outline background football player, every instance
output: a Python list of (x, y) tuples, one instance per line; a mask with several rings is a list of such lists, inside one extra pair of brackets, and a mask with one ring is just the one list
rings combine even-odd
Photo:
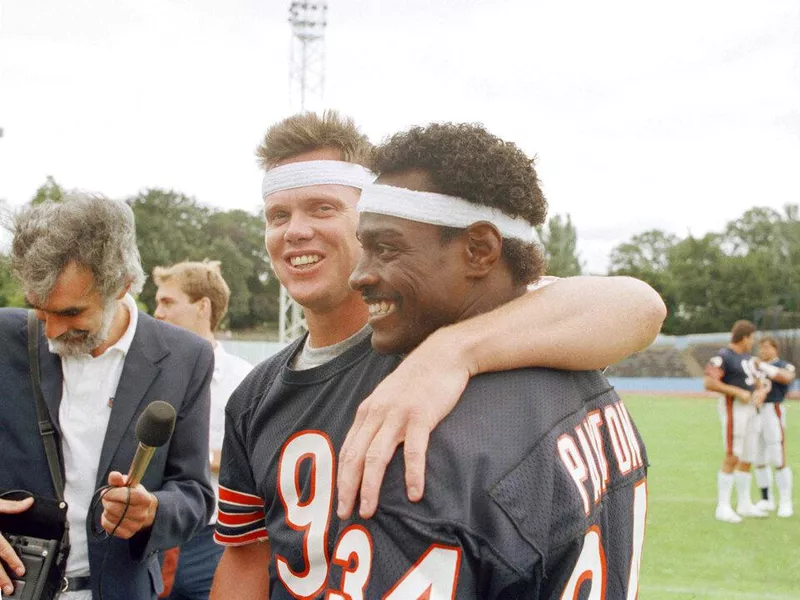
[[(767, 513), (753, 505), (750, 494), (751, 477), (750, 469), (757, 452), (759, 422), (757, 409), (763, 404), (766, 394), (766, 389), (759, 380), (759, 372), (751, 352), (754, 344), (756, 328), (752, 321), (740, 320), (733, 325), (730, 343), (711, 358), (705, 368), (705, 389), (723, 394), (718, 403), (725, 454), (718, 477), (718, 501), (715, 513), (716, 519), (730, 523), (740, 523), (742, 516), (753, 517), (766, 517)], [(738, 499), (736, 512), (732, 508), (731, 497), (735, 481)]]
[(775, 479), (777, 484), (779, 501), (777, 515), (781, 517), (789, 517), (793, 515), (792, 494), (792, 472), (786, 463), (785, 442), (786, 408), (783, 401), (796, 375), (795, 366), (780, 358), (778, 354), (778, 345), (776, 339), (769, 337), (763, 337), (758, 342), (759, 369), (771, 382), (770, 388), (760, 412), (761, 420), (761, 432), (759, 438), (759, 459), (755, 472), (756, 484), (761, 489), (762, 499), (755, 505), (760, 509), (766, 511), (776, 510), (771, 488), (771, 472), (767, 465), (771, 465), (775, 470)]

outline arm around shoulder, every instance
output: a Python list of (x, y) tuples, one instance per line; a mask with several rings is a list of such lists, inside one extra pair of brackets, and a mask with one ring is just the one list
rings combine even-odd
[(490, 312), (440, 330), (440, 343), (459, 350), (460, 358), (471, 375), (488, 372), (535, 366), (574, 370), (588, 370), (606, 367), (648, 346), (656, 339), (666, 315), (666, 308), (659, 294), (645, 282), (629, 277), (576, 276), (557, 280), (553, 283), (530, 292)]
[(471, 377), (482, 373), (537, 366), (573, 370), (590, 370), (604, 367), (648, 346), (656, 338), (666, 314), (665, 306), (658, 293), (646, 283), (629, 277), (587, 277), (564, 278), (526, 294), (489, 312), (437, 330), (405, 358), (398, 368), (384, 380), (362, 404), (341, 449), (337, 482), (340, 502), (337, 512), (341, 519), (349, 517), (361, 485), (361, 517), (368, 518), (374, 513), (384, 469), (398, 444), (403, 440), (407, 487), (411, 501), (420, 500), (424, 488), (425, 454), (430, 432), (455, 406)]

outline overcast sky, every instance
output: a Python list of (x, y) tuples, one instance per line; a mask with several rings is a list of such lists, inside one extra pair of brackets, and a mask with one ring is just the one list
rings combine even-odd
[[(751, 206), (800, 202), (800, 3), (793, 1), (673, 0), (669, 2), (583, 2), (524, 0), (329, 0), (324, 104), (353, 115), (373, 141), (411, 125), (440, 120), (477, 121), (539, 158), (538, 168), (553, 213), (570, 213), (578, 228), (581, 254), (591, 272), (604, 272), (612, 246), (654, 226), (683, 235), (717, 230)], [(14, 207), (28, 200), (49, 174), (66, 187), (97, 191), (124, 198), (152, 186), (175, 189), (213, 207), (254, 209), (259, 205), (260, 174), (252, 153), (266, 127), (290, 113), (288, 0), (114, 0), (0, 0), (0, 187), (0, 197)]]

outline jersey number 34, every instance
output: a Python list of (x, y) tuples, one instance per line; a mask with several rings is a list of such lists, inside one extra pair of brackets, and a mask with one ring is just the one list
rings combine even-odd
[[(278, 489), (288, 526), (303, 533), (303, 547), (304, 569), (299, 572), (294, 571), (285, 557), (275, 554), (277, 576), (285, 587), (297, 599), (314, 598), (322, 592), (327, 582), (330, 563), (327, 548), (327, 541), (333, 497), (334, 473), (334, 450), (328, 436), (319, 431), (303, 431), (295, 434), (285, 443), (280, 459), (278, 473)], [(450, 600), (455, 598), (461, 555), (460, 548), (433, 544), (389, 591), (382, 596), (382, 600), (403, 600), (424, 598), (432, 600)], [(340, 589), (325, 589), (325, 600), (363, 600), (371, 571), (373, 552), (372, 538), (367, 530), (359, 525), (351, 525), (342, 532), (335, 547), (332, 561), (344, 569)], [(310, 459), (311, 486), (307, 499), (301, 499), (299, 480), (300, 465)]]
[[(334, 473), (334, 449), (327, 435), (319, 431), (303, 431), (295, 434), (284, 445), (278, 468), (278, 494), (284, 507), (286, 524), (297, 532), (303, 532), (303, 547), (304, 569), (298, 572), (292, 569), (288, 560), (279, 554), (275, 555), (277, 576), (288, 591), (297, 599), (316, 598), (326, 587), (330, 562), (327, 549), (328, 533), (333, 499)], [(461, 548), (433, 543), (391, 589), (382, 596), (382, 600), (455, 600), (461, 557)], [(373, 553), (372, 537), (362, 525), (351, 525), (342, 532), (334, 549), (332, 562), (344, 569), (339, 589), (325, 590), (325, 600), (363, 600), (371, 572)], [(606, 567), (600, 529), (595, 526), (587, 531), (581, 553), (560, 598), (566, 600), (576, 598), (585, 584), (590, 583), (590, 600), (605, 599)], [(646, 481), (642, 480), (636, 486), (634, 494), (633, 554), (630, 567), (627, 600), (636, 599), (646, 512)], [(311, 486), (307, 499), (302, 499), (299, 481), (300, 465), (310, 459)]]

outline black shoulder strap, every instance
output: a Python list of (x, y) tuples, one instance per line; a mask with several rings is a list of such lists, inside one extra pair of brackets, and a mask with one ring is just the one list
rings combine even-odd
[(55, 436), (55, 431), (49, 417), (48, 412), (41, 389), (41, 380), (38, 351), (38, 343), (39, 333), (38, 320), (32, 310), (28, 312), (28, 349), (32, 387), (36, 405), (39, 430), (42, 437), (50, 471), (58, 500), (63, 501), (64, 482), (62, 477)]

